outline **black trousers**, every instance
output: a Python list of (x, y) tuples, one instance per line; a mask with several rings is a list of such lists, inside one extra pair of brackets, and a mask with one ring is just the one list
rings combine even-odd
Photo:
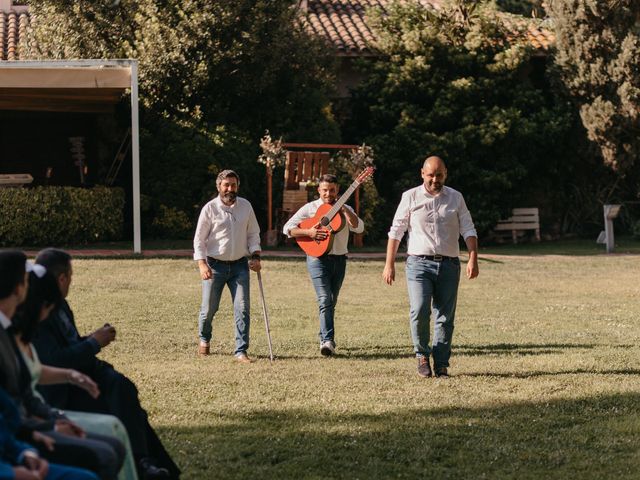
[(42, 432), (55, 440), (54, 451), (49, 451), (42, 445), (37, 445), (38, 449), (45, 458), (51, 462), (84, 468), (93, 471), (103, 480), (115, 480), (122, 466), (125, 455), (125, 448), (120, 441), (113, 437), (88, 433), (85, 438), (74, 437), (53, 431)]
[(138, 462), (141, 458), (150, 457), (156, 461), (158, 466), (167, 468), (174, 478), (179, 478), (180, 471), (162, 444), (159, 438), (149, 423), (147, 412), (142, 408), (138, 395), (138, 391), (134, 383), (117, 371), (109, 364), (105, 362), (100, 362), (98, 367), (90, 376), (98, 384), (101, 394), (96, 400), (92, 398), (85, 392), (75, 388), (66, 408), (76, 410), (111, 414), (120, 419), (126, 428), (130, 439), (134, 456)]

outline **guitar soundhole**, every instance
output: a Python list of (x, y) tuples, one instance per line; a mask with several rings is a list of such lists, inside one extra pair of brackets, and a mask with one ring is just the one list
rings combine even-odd
[(325, 227), (329, 224), (330, 220), (326, 216), (321, 219), (320, 224)]

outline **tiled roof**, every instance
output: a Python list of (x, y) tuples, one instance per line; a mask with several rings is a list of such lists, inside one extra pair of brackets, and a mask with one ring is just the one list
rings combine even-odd
[[(305, 24), (309, 32), (325, 39), (334, 46), (339, 55), (346, 56), (353, 56), (370, 55), (376, 53), (373, 45), (376, 36), (367, 23), (366, 11), (374, 6), (386, 12), (386, 6), (390, 4), (392, 0), (303, 0), (300, 4), (302, 10), (306, 12)], [(550, 31), (539, 29), (529, 22), (527, 34), (528, 39), (535, 48), (547, 50), (554, 41), (554, 36)], [(426, 8), (439, 8), (441, 0), (401, 0), (404, 2), (417, 2)]]
[(24, 53), (27, 47), (27, 31), (29, 26), (30, 18), (28, 12), (24, 11), (17, 12), (13, 10), (7, 11), (0, 10), (0, 60), (18, 60), (25, 57)]

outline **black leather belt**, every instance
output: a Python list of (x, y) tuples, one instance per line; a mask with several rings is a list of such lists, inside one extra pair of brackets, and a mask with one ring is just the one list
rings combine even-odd
[(220, 264), (224, 264), (229, 265), (236, 264), (247, 259), (244, 257), (242, 257), (236, 260), (233, 260), (229, 261), (216, 259), (212, 257), (207, 257), (207, 262), (209, 263)]
[(416, 257), (432, 261), (440, 262), (444, 260), (453, 260), (458, 258), (459, 257), (454, 257), (439, 255), (413, 255)]

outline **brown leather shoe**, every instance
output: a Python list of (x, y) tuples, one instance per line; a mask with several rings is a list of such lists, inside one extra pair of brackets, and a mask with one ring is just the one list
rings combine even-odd
[(432, 371), (430, 366), (429, 357), (419, 356), (418, 359), (418, 363), (417, 372), (420, 377), (427, 378), (432, 376)]
[(248, 357), (246, 353), (241, 353), (237, 355), (236, 354), (235, 358), (238, 363), (248, 364), (252, 363), (252, 360)]
[(199, 344), (198, 350), (198, 354), (204, 356), (209, 355), (210, 353), (210, 343), (201, 341)]
[(439, 367), (435, 368), (435, 376), (441, 378), (449, 378), (447, 367)]

